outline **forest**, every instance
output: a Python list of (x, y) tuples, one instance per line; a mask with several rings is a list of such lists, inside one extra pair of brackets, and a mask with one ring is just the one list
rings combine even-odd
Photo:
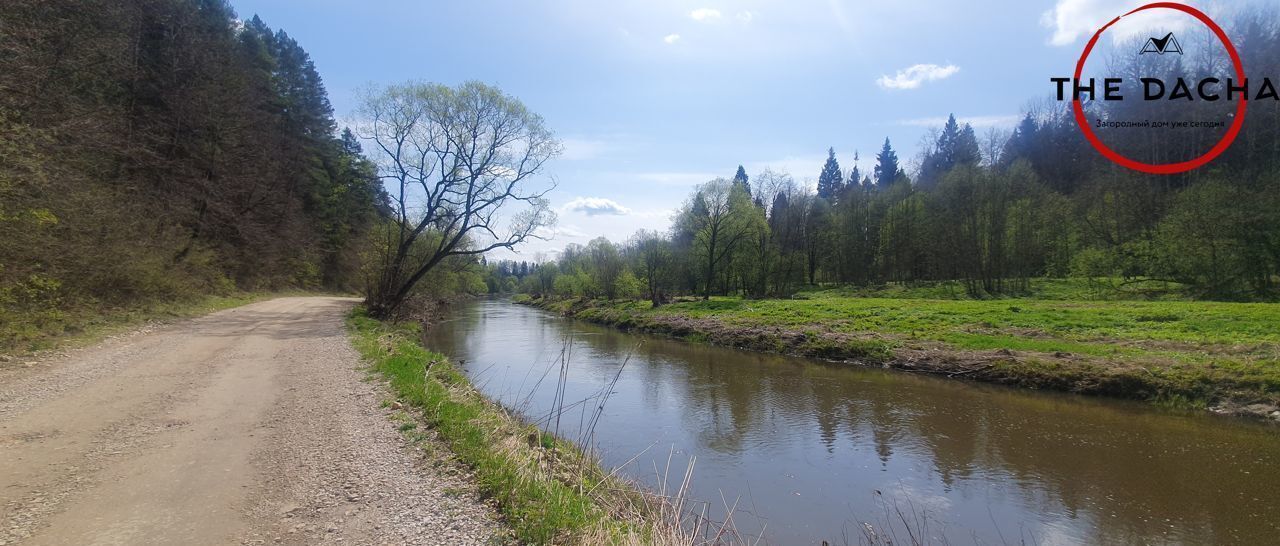
[(354, 133), (338, 128), (321, 78), (305, 50), (283, 30), (273, 30), (257, 17), (242, 21), (223, 0), (53, 0), (17, 0), (0, 3), (0, 244), (0, 346), (12, 347), (81, 327), (90, 318), (108, 310), (195, 299), (202, 295), (288, 288), (358, 290), (363, 236), (387, 213), (385, 192)]
[[(944, 126), (923, 136), (921, 155), (908, 165), (886, 138), (868, 173), (855, 166), (844, 170), (832, 148), (813, 186), (788, 173), (768, 169), (750, 175), (740, 166), (734, 175), (709, 181), (693, 190), (675, 214), (670, 232), (641, 231), (626, 241), (593, 240), (585, 245), (569, 244), (553, 263), (501, 262), (488, 265), (487, 282), (490, 291), (595, 298), (646, 298), (658, 305), (680, 295), (738, 295), (749, 298), (788, 297), (802, 288), (823, 285), (883, 286), (957, 281), (971, 298), (1026, 295), (1034, 278), (1073, 278), (1165, 296), (1232, 301), (1275, 301), (1280, 270), (1280, 100), (1251, 101), (1242, 132), (1226, 153), (1204, 168), (1173, 176), (1138, 174), (1103, 159), (1083, 138), (1067, 102), (1033, 102), (1013, 129), (979, 132), (951, 116)], [(1148, 131), (1119, 131), (1107, 137), (1109, 146), (1143, 162), (1183, 161), (1203, 152), (1221, 135), (1198, 129), (1159, 137)], [(1253, 74), (1280, 74), (1280, 24), (1265, 10), (1244, 11), (1230, 21), (1235, 44)], [(1212, 59), (1191, 55), (1139, 69), (1139, 57), (1110, 60), (1112, 73), (1160, 76), (1170, 80), (1216, 68)], [(1147, 119), (1165, 105), (1136, 101), (1087, 103), (1090, 122)], [(1232, 103), (1199, 101), (1180, 110), (1190, 120), (1219, 119)]]

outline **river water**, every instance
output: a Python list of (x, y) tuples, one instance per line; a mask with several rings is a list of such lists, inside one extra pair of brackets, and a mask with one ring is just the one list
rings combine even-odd
[[(591, 442), (605, 464), (650, 487), (677, 487), (690, 460), (695, 461), (690, 497), (707, 502), (720, 521), (732, 505), (735, 527), (744, 535), (763, 535), (768, 544), (860, 543), (865, 522), (909, 545), (911, 534), (923, 535), (928, 543), (974, 544), (1280, 544), (1280, 429), (1252, 422), (1156, 410), (1144, 404), (1038, 392), (715, 347), (620, 332), (500, 300), (482, 300), (462, 305), (425, 335), (428, 345), (453, 357), (483, 392), (568, 438)], [(562, 396), (557, 396), (562, 354), (569, 355)], [(596, 427), (589, 426), (598, 403), (613, 384)]]

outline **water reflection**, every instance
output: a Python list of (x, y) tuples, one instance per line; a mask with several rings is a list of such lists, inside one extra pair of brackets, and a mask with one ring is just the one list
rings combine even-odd
[[(630, 355), (594, 436), (605, 463), (619, 466), (643, 451), (625, 470), (633, 477), (654, 485), (674, 448), (673, 482), (690, 455), (697, 457), (694, 490), (696, 498), (739, 504), (738, 525), (747, 532), (767, 523), (766, 537), (774, 544), (856, 541), (856, 522), (880, 519), (895, 500), (905, 509), (929, 514), (930, 532), (954, 542), (1160, 544), (1274, 542), (1280, 534), (1280, 433), (1264, 426), (1197, 415), (1164, 414), (1138, 404), (1021, 391), (887, 371), (838, 366), (632, 335), (560, 318), (538, 310), (498, 301), (484, 301), (461, 307), (453, 318), (427, 333), (430, 345), (464, 361), (466, 370), (486, 393), (539, 418), (550, 413), (559, 356), (567, 338), (573, 339), (566, 400), (585, 400), (609, 384)], [(578, 438), (593, 408), (584, 403), (564, 413), (559, 426), (563, 435)]]

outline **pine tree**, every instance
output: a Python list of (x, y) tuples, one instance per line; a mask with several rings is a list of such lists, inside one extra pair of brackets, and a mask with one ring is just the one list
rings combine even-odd
[(877, 164), (873, 172), (876, 189), (888, 189), (898, 177), (902, 173), (896, 153), (891, 146), (890, 141), (887, 137), (881, 151), (877, 155)]
[(277, 64), (276, 76), (277, 86), (283, 102), (285, 117), (304, 135), (319, 140), (330, 138), (336, 129), (333, 117), (333, 110), (322, 81), (308, 53), (284, 31), (280, 30), (275, 33), (273, 42)]
[(844, 180), (843, 174), (836, 159), (833, 148), (829, 148), (829, 155), (823, 167), (818, 180), (817, 191), (818, 197), (825, 199), (829, 201), (836, 199), (840, 192), (843, 186)]

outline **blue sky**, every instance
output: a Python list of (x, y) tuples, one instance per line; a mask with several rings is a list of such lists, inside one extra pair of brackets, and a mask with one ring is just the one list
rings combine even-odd
[(842, 2), (818, 0), (753, 1), (585, 0), (418, 2), (399, 0), (231, 0), (241, 18), (259, 14), (271, 28), (283, 28), (309, 51), (324, 79), (340, 122), (351, 113), (361, 87), (415, 79), (451, 84), (473, 79), (497, 85), (542, 115), (565, 145), (565, 153), (547, 168), (558, 184), (551, 197), (560, 218), (554, 241), (530, 243), (521, 254), (526, 258), (600, 235), (621, 241), (640, 228), (666, 228), (672, 211), (697, 184), (717, 176), (731, 177), (739, 163), (752, 175), (767, 167), (790, 172), (799, 182), (815, 180), (830, 145), (847, 172), (857, 150), (866, 173), (886, 136), (905, 160), (916, 156), (921, 136), (951, 113), (974, 123), (980, 134), (990, 127), (1010, 127), (1030, 100), (1051, 96), (1050, 76), (1069, 75), (1084, 42), (1102, 23), (1141, 2), (1126, 0), (1006, 0), (985, 3), (939, 0)]

